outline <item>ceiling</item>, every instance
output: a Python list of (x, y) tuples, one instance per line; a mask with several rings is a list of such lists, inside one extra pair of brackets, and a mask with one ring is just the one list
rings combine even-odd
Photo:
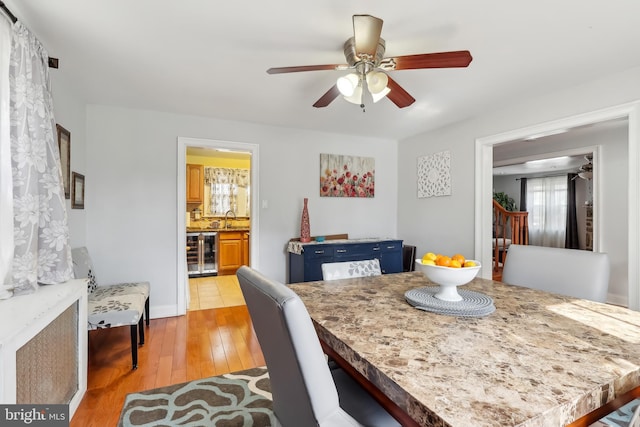
[[(119, 106), (331, 132), (400, 139), (447, 125), (509, 104), (640, 65), (640, 24), (640, 2), (634, 0), (599, 1), (595, 0), (543, 0), (532, 2), (497, 0), (474, 1), (464, 0), (435, 1), (329, 0), (309, 2), (279, 0), (248, 2), (129, 0), (4, 0), (5, 4), (43, 41), (50, 55), (60, 59), (60, 69), (51, 71), (77, 89), (86, 103)], [(346, 71), (319, 71), (274, 75), (265, 73), (269, 67), (344, 63), (342, 43), (352, 35), (352, 14), (370, 14), (384, 19), (382, 37), (387, 41), (386, 56), (469, 49), (474, 59), (468, 68), (391, 71), (391, 76), (418, 101), (402, 110), (386, 99), (366, 107), (366, 112), (340, 98), (321, 110), (311, 107)]]
[(247, 152), (240, 151), (236, 151), (224, 149), (216, 149), (196, 147), (192, 147), (188, 146), (186, 149), (186, 154), (189, 156), (214, 157), (222, 159), (235, 160), (251, 160), (251, 153)]
[[(494, 146), (493, 151), (494, 164), (493, 175), (523, 175), (578, 172), (580, 167), (590, 162), (584, 156), (591, 151), (587, 150), (575, 155), (558, 155), (557, 150), (550, 147), (561, 146), (564, 142), (572, 141), (588, 140), (604, 132), (619, 131), (628, 127), (628, 119), (624, 117), (575, 127), (570, 129), (561, 129), (555, 132), (550, 132), (545, 135), (533, 135), (527, 138), (502, 143)], [(533, 139), (537, 145), (543, 145), (554, 152), (523, 156), (522, 148), (524, 144), (530, 144)]]
[(588, 162), (584, 155), (578, 155), (574, 156), (563, 156), (526, 161), (526, 162), (503, 166), (493, 167), (493, 175), (524, 175), (539, 174), (558, 173), (577, 172), (580, 167)]

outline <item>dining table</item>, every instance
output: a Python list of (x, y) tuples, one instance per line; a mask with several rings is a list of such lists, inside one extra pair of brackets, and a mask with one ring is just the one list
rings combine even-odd
[(437, 288), (421, 271), (356, 278), (298, 283), (288, 285), (304, 302), (325, 352), (369, 389), (403, 425), (424, 426), (471, 427), (496, 426), (547, 427), (566, 426), (621, 397), (640, 389), (640, 313), (621, 306), (590, 301), (508, 284), (478, 277), (457, 289), (481, 294), (491, 299), (496, 310), (479, 316), (453, 315), (425, 310), (408, 303), (407, 291)]

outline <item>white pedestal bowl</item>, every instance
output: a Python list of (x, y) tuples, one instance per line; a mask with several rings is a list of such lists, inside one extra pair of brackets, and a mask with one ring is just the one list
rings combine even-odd
[(425, 276), (433, 283), (439, 285), (439, 291), (433, 296), (441, 300), (448, 301), (460, 301), (463, 299), (457, 291), (457, 286), (465, 285), (474, 279), (478, 272), (481, 268), (481, 264), (475, 260), (467, 260), (476, 262), (476, 266), (468, 267), (455, 268), (425, 264), (423, 264), (421, 258), (415, 261), (417, 270), (422, 271)]

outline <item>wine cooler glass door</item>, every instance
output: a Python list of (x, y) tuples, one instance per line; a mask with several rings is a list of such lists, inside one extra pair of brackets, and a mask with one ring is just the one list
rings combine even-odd
[(189, 276), (196, 275), (200, 274), (199, 259), (199, 237), (200, 233), (187, 233), (186, 240), (186, 253), (188, 274)]

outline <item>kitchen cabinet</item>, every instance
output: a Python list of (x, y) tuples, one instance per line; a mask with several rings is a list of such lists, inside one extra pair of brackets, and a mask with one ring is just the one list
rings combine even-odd
[(186, 180), (187, 184), (186, 193), (186, 203), (196, 203), (201, 204), (204, 200), (204, 166), (196, 164), (187, 164), (186, 169), (187, 175)]
[(233, 230), (235, 231), (221, 231), (218, 233), (219, 237), (218, 247), (219, 259), (219, 263), (218, 267), (219, 275), (230, 275), (235, 274), (237, 269), (243, 265), (249, 265), (249, 231)]
[(323, 280), (321, 265), (325, 263), (375, 259), (379, 260), (381, 268), (383, 274), (396, 273), (402, 272), (402, 240), (376, 240), (368, 239), (358, 240), (349, 241), (334, 243), (329, 242), (304, 244), (302, 253), (289, 252), (289, 283)]

